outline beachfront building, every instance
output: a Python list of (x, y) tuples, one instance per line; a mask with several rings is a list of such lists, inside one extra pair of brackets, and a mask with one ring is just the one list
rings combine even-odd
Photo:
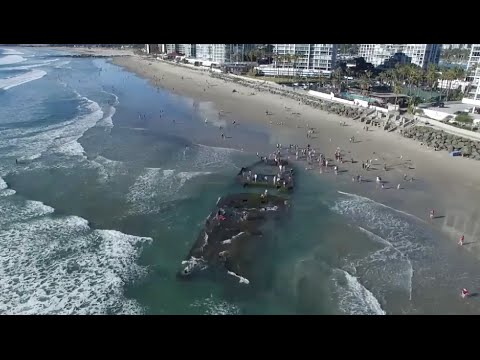
[(233, 62), (240, 62), (244, 61), (246, 55), (254, 48), (254, 44), (195, 44), (196, 58), (200, 60), (213, 63), (219, 65), (226, 63)]
[(462, 102), (467, 104), (474, 105), (472, 112), (474, 112), (480, 109), (480, 44), (472, 44), (469, 59), (467, 66), (467, 81), (471, 82), (470, 90), (463, 99)]
[(470, 49), (472, 45), (473, 44), (443, 44), (442, 48), (445, 49), (451, 50), (454, 49)]
[(321, 73), (329, 74), (334, 68), (336, 60), (337, 44), (273, 44), (273, 63), (270, 65), (265, 65), (257, 67), (257, 71), (268, 76), (317, 76)]
[(159, 51), (159, 45), (157, 44), (146, 44), (145, 47), (145, 52), (148, 54), (158, 53)]
[(195, 57), (195, 44), (159, 44), (159, 52), (164, 54), (168, 54), (177, 53), (181, 55), (183, 55), (187, 57)]
[(390, 59), (396, 55), (401, 54), (405, 54), (406, 58), (409, 58), (411, 63), (415, 64), (423, 68), (427, 68), (428, 64), (432, 63), (434, 64), (438, 64), (440, 57), (441, 48), (442, 48), (441, 44), (359, 44), (359, 56), (364, 58), (366, 62), (373, 64), (376, 67), (389, 63)]
[(196, 53), (196, 48), (195, 44), (177, 44), (176, 47), (176, 52), (183, 55), (187, 57), (195, 57)]
[(177, 48), (176, 44), (165, 44), (165, 53), (168, 54), (175, 53)]

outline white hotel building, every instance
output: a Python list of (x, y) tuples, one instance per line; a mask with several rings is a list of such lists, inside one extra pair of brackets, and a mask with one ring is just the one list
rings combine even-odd
[(467, 80), (472, 82), (472, 86), (470, 91), (461, 102), (476, 106), (474, 107), (480, 107), (480, 44), (472, 44), (471, 51), (467, 67)]
[(220, 65), (226, 63), (238, 61), (240, 62), (244, 61), (245, 55), (253, 49), (255, 45), (253, 44), (195, 44), (196, 58), (200, 60), (211, 62)]
[[(317, 76), (321, 73), (325, 73), (329, 74), (335, 66), (336, 60), (337, 44), (273, 44), (273, 64), (269, 65), (263, 65), (256, 68), (265, 75), (272, 76)], [(296, 56), (295, 60), (292, 56)]]
[(376, 67), (382, 65), (397, 53), (402, 53), (411, 59), (411, 63), (415, 64), (425, 69), (430, 63), (438, 64), (442, 47), (441, 44), (359, 44), (359, 56), (364, 58), (366, 62), (372, 63)]

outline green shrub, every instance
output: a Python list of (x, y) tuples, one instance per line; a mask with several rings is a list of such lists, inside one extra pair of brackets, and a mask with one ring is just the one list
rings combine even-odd
[(473, 121), (473, 119), (469, 114), (465, 113), (461, 113), (463, 114), (458, 114), (455, 118), (455, 120), (461, 123), (472, 123)]

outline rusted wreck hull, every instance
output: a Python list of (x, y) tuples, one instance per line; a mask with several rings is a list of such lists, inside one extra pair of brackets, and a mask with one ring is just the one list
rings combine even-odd
[(282, 197), (269, 195), (265, 196), (254, 193), (242, 193), (240, 194), (232, 194), (218, 200), (216, 209), (209, 216), (206, 220), (204, 229), (200, 233), (186, 258), (182, 263), (182, 267), (177, 274), (179, 278), (189, 279), (208, 270), (223, 273), (234, 281), (243, 284), (248, 284), (255, 276), (255, 260), (262, 261), (258, 258), (258, 249), (264, 245), (271, 234), (264, 234), (264, 226), (267, 222), (277, 220), (284, 216), (289, 206), (288, 201)]

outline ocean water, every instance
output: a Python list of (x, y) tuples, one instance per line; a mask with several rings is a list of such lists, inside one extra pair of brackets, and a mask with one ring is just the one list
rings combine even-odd
[[(353, 194), (342, 193), (325, 177), (299, 170), (296, 190), (292, 197), (292, 209), (286, 221), (271, 224), (268, 246), (256, 255), (258, 282), (249, 286), (219, 279), (201, 277), (192, 281), (178, 281), (175, 275), (220, 195), (240, 190), (233, 180), (238, 170), (256, 159), (255, 153), (270, 151), (281, 136), (262, 126), (232, 126), (232, 117), (219, 117), (217, 104), (198, 101), (155, 88), (146, 81), (102, 59), (78, 59), (54, 50), (27, 48), (0, 49), (0, 314), (404, 314), (427, 313), (471, 313), (477, 311), (475, 304), (459, 301), (458, 291), (463, 287), (473, 287), (480, 275), (475, 261), (455, 253), (421, 220)], [(222, 142), (220, 136), (223, 130), (230, 139)]]

